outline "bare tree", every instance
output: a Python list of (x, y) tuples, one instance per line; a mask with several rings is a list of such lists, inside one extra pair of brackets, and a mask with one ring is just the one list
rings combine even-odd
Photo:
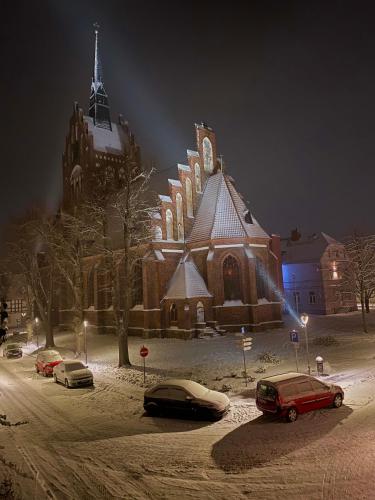
[(374, 292), (375, 286), (375, 236), (366, 236), (355, 234), (347, 240), (345, 244), (346, 253), (349, 261), (348, 265), (344, 272), (343, 282), (354, 290), (361, 303), (362, 320), (363, 326), (363, 331), (367, 334), (366, 307), (366, 302)]
[(44, 231), (43, 227), (49, 224), (48, 216), (35, 211), (25, 218), (25, 220), (15, 225), (12, 240), (7, 242), (8, 250), (8, 257), (10, 264), (10, 268), (16, 270), (14, 276), (20, 273), (24, 276), (25, 282), (30, 293), (30, 301), (36, 304), (40, 318), (41, 324), (46, 336), (46, 347), (54, 347), (54, 340), (52, 322), (52, 314), (54, 287), (56, 275), (56, 271), (49, 247), (47, 247), (40, 234)]

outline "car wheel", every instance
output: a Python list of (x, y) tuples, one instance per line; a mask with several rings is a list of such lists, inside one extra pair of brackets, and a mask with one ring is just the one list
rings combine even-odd
[(295, 407), (292, 407), (287, 410), (286, 418), (288, 422), (294, 422), (296, 421), (298, 417), (298, 413)]
[(68, 379), (65, 379), (65, 380), (64, 384), (66, 388), (70, 388), (69, 381), (68, 383)]
[(160, 409), (157, 404), (153, 403), (146, 405), (145, 410), (149, 416), (160, 416), (161, 412)]
[(335, 395), (333, 402), (333, 406), (334, 408), (338, 408), (342, 406), (342, 403), (343, 399), (341, 394), (339, 393)]
[(53, 378), (55, 383), (59, 383), (58, 382), (56, 374), (53, 374)]

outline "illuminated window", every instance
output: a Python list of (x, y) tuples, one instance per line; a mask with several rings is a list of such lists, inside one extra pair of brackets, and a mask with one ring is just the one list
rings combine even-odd
[(195, 175), (195, 182), (196, 192), (201, 192), (201, 174), (200, 165), (197, 163), (196, 162), (194, 167)]
[(262, 298), (266, 298), (266, 275), (263, 263), (262, 263), (261, 259), (257, 258), (256, 259), (256, 277), (257, 297), (258, 299)]
[(170, 209), (167, 209), (166, 212), (166, 227), (167, 239), (169, 240), (173, 239), (173, 215)]
[(183, 202), (182, 197), (180, 193), (177, 193), (176, 198), (176, 208), (177, 222), (178, 236), (178, 240), (183, 240), (184, 238), (183, 214)]
[(294, 303), (296, 307), (300, 304), (300, 292), (296, 291), (293, 292)]
[(225, 300), (234, 300), (241, 299), (240, 270), (239, 265), (237, 261), (233, 256), (229, 255), (223, 262), (223, 270), (224, 292), (224, 296)]
[(187, 213), (188, 217), (193, 217), (193, 208), (192, 189), (192, 184), (190, 178), (186, 178), (185, 186), (186, 192), (186, 193)]
[(204, 168), (207, 173), (212, 173), (213, 169), (213, 153), (212, 146), (211, 142), (207, 136), (203, 140), (203, 152)]

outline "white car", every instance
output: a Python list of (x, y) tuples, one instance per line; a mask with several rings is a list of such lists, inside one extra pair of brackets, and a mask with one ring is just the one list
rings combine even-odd
[(55, 366), (53, 370), (53, 378), (56, 383), (62, 383), (68, 388), (76, 387), (86, 385), (93, 385), (93, 374), (81, 361), (75, 360), (64, 360), (64, 361)]

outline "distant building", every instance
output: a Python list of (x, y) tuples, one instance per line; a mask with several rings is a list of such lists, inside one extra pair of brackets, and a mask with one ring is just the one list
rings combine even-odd
[(344, 245), (333, 238), (324, 233), (315, 234), (306, 239), (302, 239), (298, 231), (293, 230), (290, 238), (282, 240), (282, 264), (285, 298), (292, 307), (300, 313), (305, 312), (313, 314), (332, 314), (357, 310), (355, 293), (343, 285), (342, 276), (347, 263)]

